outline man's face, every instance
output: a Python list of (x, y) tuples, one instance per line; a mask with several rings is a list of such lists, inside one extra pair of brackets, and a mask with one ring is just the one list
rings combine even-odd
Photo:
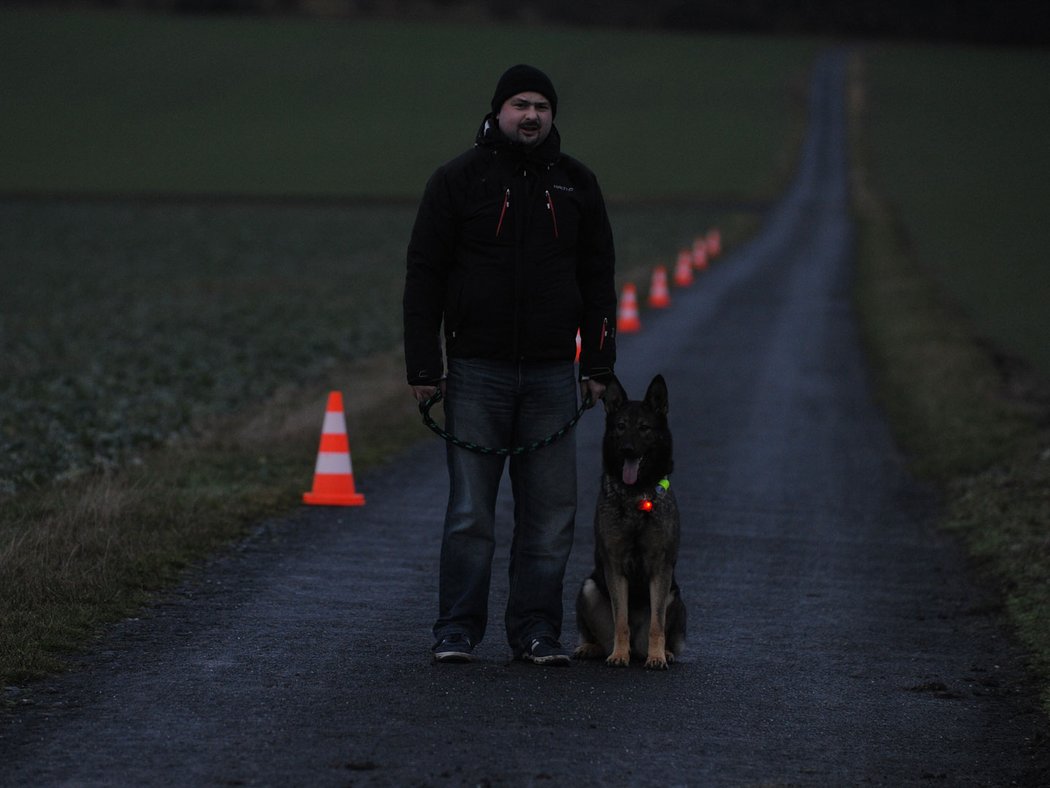
[(505, 101), (497, 116), (498, 125), (503, 134), (512, 141), (519, 143), (527, 147), (535, 147), (544, 141), (550, 133), (553, 121), (550, 102), (540, 93), (530, 91), (516, 94)]

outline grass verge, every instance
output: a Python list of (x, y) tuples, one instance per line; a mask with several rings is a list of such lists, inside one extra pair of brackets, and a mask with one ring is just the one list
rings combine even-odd
[(946, 502), (942, 524), (962, 537), (978, 562), (999, 585), (1010, 618), (1030, 656), (1032, 668), (1043, 682), (1043, 706), (1050, 713), (1050, 492), (1050, 401), (1043, 383), (1026, 365), (1001, 353), (976, 336), (968, 320), (948, 300), (929, 271), (920, 264), (908, 239), (923, 228), (907, 225), (872, 184), (870, 141), (865, 137), (867, 105), (865, 59), (859, 56), (852, 63), (850, 85), (851, 131), (853, 135), (853, 198), (858, 227), (858, 300), (866, 340), (882, 400), (900, 442), (911, 457), (918, 474), (939, 484)]
[[(173, 583), (186, 567), (243, 536), (260, 520), (289, 512), (309, 488), (327, 391), (318, 386), (280, 390), (265, 403), (235, 418), (216, 420), (197, 437), (146, 456), (140, 465), (120, 471), (79, 477), (65, 484), (55, 484), (6, 501), (0, 519), (0, 685), (37, 678), (62, 668), (73, 651), (83, 647), (104, 625), (136, 610), (155, 592)], [(411, 442), (424, 437), (413, 402), (407, 394), (398, 354), (380, 354), (337, 371), (331, 384), (356, 393), (347, 400), (348, 431), (352, 436), (355, 470), (372, 467)]]

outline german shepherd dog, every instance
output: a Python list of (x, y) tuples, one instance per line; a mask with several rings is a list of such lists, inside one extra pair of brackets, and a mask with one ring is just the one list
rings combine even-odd
[(652, 379), (643, 401), (629, 400), (620, 382), (614, 378), (603, 393), (606, 421), (602, 453), (603, 472), (595, 519), (595, 569), (582, 585), (575, 603), (580, 642), (573, 655), (581, 659), (606, 658), (607, 665), (628, 666), (633, 655), (644, 659), (647, 669), (666, 669), (685, 646), (686, 610), (674, 575), (680, 539), (679, 509), (667, 478), (673, 467), (672, 437), (668, 424), (668, 391), (663, 377), (658, 375)]

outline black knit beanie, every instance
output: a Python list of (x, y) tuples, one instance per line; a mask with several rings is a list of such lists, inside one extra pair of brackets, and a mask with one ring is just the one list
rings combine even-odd
[(497, 115), (507, 99), (519, 93), (532, 91), (542, 94), (551, 104), (552, 118), (556, 115), (558, 98), (553, 85), (547, 75), (538, 69), (529, 65), (519, 64), (507, 69), (500, 78), (493, 96), (491, 106), (493, 116)]

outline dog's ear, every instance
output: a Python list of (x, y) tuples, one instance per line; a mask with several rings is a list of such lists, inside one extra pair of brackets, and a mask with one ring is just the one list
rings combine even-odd
[(617, 378), (612, 377), (607, 384), (602, 397), (603, 402), (606, 413), (611, 413), (617, 410), (623, 406), (627, 400), (627, 394)]
[(652, 380), (647, 390), (645, 397), (645, 402), (647, 405), (663, 415), (667, 415), (669, 408), (668, 390), (664, 378), (658, 374)]

